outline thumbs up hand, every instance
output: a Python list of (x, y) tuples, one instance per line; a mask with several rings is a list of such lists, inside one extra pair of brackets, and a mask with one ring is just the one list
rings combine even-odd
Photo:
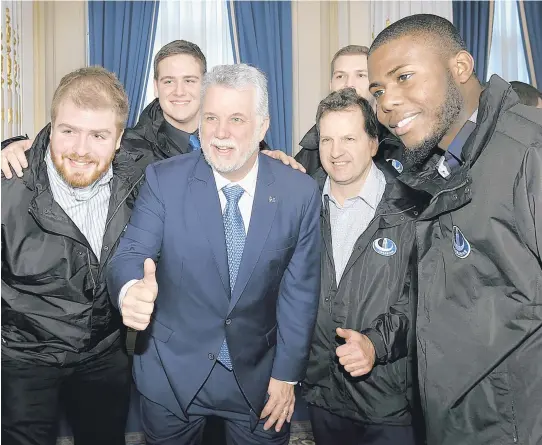
[(352, 377), (360, 377), (370, 372), (375, 365), (376, 355), (374, 345), (368, 337), (354, 330), (349, 329), (337, 328), (336, 332), (338, 336), (346, 340), (346, 343), (336, 348), (336, 354), (339, 358), (339, 362)]
[(144, 263), (144, 277), (132, 285), (128, 290), (122, 301), (121, 311), (123, 319), (123, 324), (136, 330), (145, 330), (149, 324), (154, 308), (154, 302), (158, 293), (158, 287), (156, 279), (156, 265), (152, 259), (147, 258)]

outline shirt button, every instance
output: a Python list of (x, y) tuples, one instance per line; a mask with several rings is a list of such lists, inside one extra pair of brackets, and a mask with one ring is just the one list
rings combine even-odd
[(228, 325), (230, 325), (232, 321), (232, 320), (228, 318), (228, 319), (225, 320), (225, 324)]
[(466, 193), (469, 193), (470, 192), (470, 188), (468, 186), (465, 190)]
[(106, 252), (109, 248), (107, 245), (103, 247), (103, 248)]
[(326, 297), (325, 300), (325, 302), (329, 302), (330, 298), (328, 297)]
[(77, 255), (81, 255), (79, 256), (83, 255), (83, 252), (81, 251), (76, 252), (79, 254)]
[(215, 357), (213, 353), (209, 353), (208, 356), (209, 360), (214, 360)]
[(452, 197), (453, 200), (457, 200), (457, 194), (453, 194)]

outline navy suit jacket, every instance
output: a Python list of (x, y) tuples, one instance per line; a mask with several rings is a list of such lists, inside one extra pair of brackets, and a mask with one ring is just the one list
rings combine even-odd
[(108, 267), (108, 284), (113, 304), (117, 307), (120, 288), (131, 279), (142, 279), (144, 259), (151, 258), (157, 262), (158, 294), (151, 323), (147, 329), (139, 334), (135, 353), (133, 374), (139, 391), (146, 397), (185, 419), (186, 410), (212, 369), (224, 338), (227, 340), (235, 374), (252, 411), (259, 416), (263, 408), (270, 377), (284, 381), (301, 381), (304, 376), (317, 311), (320, 281), (320, 218), (321, 198), (317, 183), (308, 176), (264, 155), (259, 155), (258, 177), (247, 238), (234, 289), (230, 291), (226, 245), (221, 207), (212, 169), (198, 151), (150, 165), (128, 226)]

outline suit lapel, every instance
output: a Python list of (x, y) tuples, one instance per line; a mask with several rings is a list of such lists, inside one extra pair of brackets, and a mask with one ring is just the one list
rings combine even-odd
[(245, 288), (252, 274), (269, 234), (275, 215), (278, 198), (276, 192), (275, 181), (269, 165), (270, 161), (265, 155), (259, 155), (258, 175), (250, 222), (242, 258), (234, 288), (232, 292), (230, 306), (230, 311), (234, 308)]
[(196, 165), (194, 175), (189, 181), (189, 185), (191, 192), (190, 196), (193, 199), (198, 212), (202, 230), (205, 234), (209, 242), (226, 294), (230, 295), (230, 288), (226, 246), (223, 221), (217, 188), (211, 168), (201, 156)]

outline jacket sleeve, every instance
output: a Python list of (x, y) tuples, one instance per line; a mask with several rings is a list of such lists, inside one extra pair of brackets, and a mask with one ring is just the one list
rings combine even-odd
[(157, 262), (162, 243), (165, 212), (154, 164), (146, 168), (146, 179), (135, 202), (134, 207), (129, 223), (116, 251), (107, 268), (107, 283), (111, 300), (114, 306), (118, 308), (119, 294), (124, 285), (134, 279), (140, 280), (143, 276), (143, 264), (146, 258), (150, 258)]
[(515, 182), (514, 195), (514, 205), (517, 225), (521, 236), (528, 249), (536, 256), (540, 263), (542, 260), (542, 140), (540, 140), (528, 149), (524, 157), (522, 165)]
[(360, 331), (370, 339), (374, 346), (376, 355), (376, 364), (384, 364), (395, 361), (408, 355), (411, 334), (410, 330), (411, 320), (414, 315), (414, 305), (416, 300), (417, 286), (417, 277), (416, 252), (414, 247), (409, 264), (410, 270), (405, 281), (402, 292), (398, 300), (391, 306), (387, 312), (380, 315), (373, 321), (370, 328)]
[(310, 345), (317, 314), (320, 284), (320, 217), (321, 201), (318, 187), (315, 181), (312, 195), (305, 205), (305, 209), (300, 226), (299, 235), (292, 257), (284, 273), (278, 297), (277, 308), (277, 344), (271, 377), (279, 380), (289, 382), (295, 382), (303, 380), (308, 360)]

